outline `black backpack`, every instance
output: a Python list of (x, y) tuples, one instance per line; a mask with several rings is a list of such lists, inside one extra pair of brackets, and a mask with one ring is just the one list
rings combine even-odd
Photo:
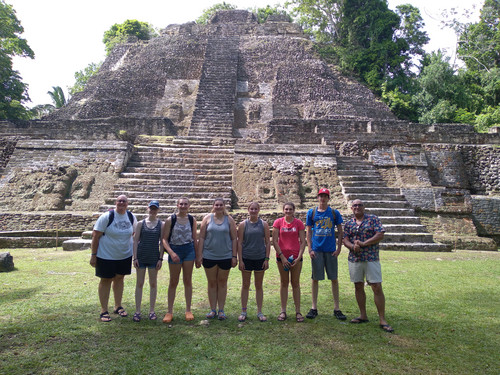
[[(109, 227), (112, 223), (114, 221), (115, 213), (114, 209), (110, 209), (112, 210), (109, 210), (109, 214), (107, 227)], [(126, 212), (130, 222), (133, 227), (134, 219), (133, 214), (129, 211), (127, 210)], [(106, 233), (103, 233), (103, 237), (105, 234)]]

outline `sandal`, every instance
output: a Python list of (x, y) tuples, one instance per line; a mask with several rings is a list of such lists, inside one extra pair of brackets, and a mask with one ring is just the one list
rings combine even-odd
[(116, 314), (120, 315), (122, 317), (127, 317), (128, 315), (124, 308), (121, 306), (120, 306), (113, 311)]
[(149, 319), (152, 320), (156, 320), (157, 318), (156, 314), (154, 313), (156, 312), (152, 312), (150, 313), (149, 314)]
[(389, 333), (393, 333), (394, 331), (394, 329), (388, 324), (380, 324), (380, 328), (386, 332)]
[(304, 318), (302, 314), (299, 312), (297, 312), (296, 315), (296, 321), (299, 322), (304, 322)]
[(206, 314), (206, 318), (209, 319), (214, 319), (216, 317), (217, 313), (215, 309), (211, 309), (213, 310), (210, 310), (210, 312)]
[(261, 312), (260, 311), (257, 315), (257, 319), (258, 318), (260, 322), (265, 322), (267, 321), (267, 317)]
[(287, 319), (287, 315), (285, 311), (283, 311), (278, 315), (277, 320), (280, 321), (285, 321)]
[(188, 311), (185, 314), (185, 320), (188, 321), (193, 321), (194, 319), (194, 314), (193, 316), (192, 312)]
[(227, 318), (224, 312), (224, 310), (219, 310), (218, 313), (218, 320), (226, 320)]
[(111, 318), (108, 311), (106, 311), (100, 314), (100, 321), (103, 322), (110, 322), (111, 320)]
[(359, 317), (357, 318), (355, 318), (350, 321), (350, 323), (356, 324), (367, 323), (370, 321), (367, 319), (363, 319)]
[(141, 313), (136, 313), (138, 312), (134, 313), (132, 321), (133, 320), (135, 322), (140, 322), (141, 318)]
[(244, 311), (239, 315), (238, 320), (240, 322), (244, 322), (246, 320), (247, 316), (247, 312), (245, 311)]

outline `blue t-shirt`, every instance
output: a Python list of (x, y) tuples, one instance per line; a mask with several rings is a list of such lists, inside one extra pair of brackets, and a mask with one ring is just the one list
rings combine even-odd
[(318, 252), (334, 252), (336, 248), (335, 227), (343, 223), (343, 219), (338, 210), (332, 210), (329, 205), (325, 211), (321, 212), (316, 208), (316, 212), (314, 218), (314, 223), (312, 218), (314, 209), (310, 209), (307, 214), (306, 225), (312, 228), (312, 250)]

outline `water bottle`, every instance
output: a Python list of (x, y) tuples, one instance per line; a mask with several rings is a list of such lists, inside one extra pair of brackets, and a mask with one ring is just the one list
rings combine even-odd
[[(294, 258), (292, 254), (288, 259), (289, 264), (290, 263), (293, 263)], [(289, 271), (289, 267), (288, 269), (285, 265), (284, 267), (284, 271)]]

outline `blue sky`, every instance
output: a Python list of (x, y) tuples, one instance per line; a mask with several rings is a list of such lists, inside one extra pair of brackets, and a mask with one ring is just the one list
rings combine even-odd
[[(105, 54), (102, 39), (104, 32), (116, 23), (121, 23), (128, 19), (135, 19), (149, 23), (160, 30), (170, 24), (178, 24), (192, 21), (199, 17), (204, 9), (223, 0), (198, 0), (171, 1), (145, 0), (90, 0), (82, 1), (60, 0), (4, 0), (16, 10), (17, 16), (25, 30), (23, 36), (35, 53), (35, 60), (14, 58), (14, 68), (19, 71), (24, 82), (29, 85), (29, 92), (32, 102), (28, 103), (29, 107), (39, 104), (51, 103), (50, 98), (47, 93), (54, 86), (61, 86), (66, 93), (67, 87), (73, 85), (75, 72), (84, 69), (89, 63), (103, 61)], [(439, 48), (446, 49), (449, 55), (453, 55), (456, 39), (453, 32), (440, 29), (441, 12), (445, 9), (456, 8), (461, 14), (464, 6), (457, 6), (457, 0), (389, 0), (389, 7), (393, 9), (400, 4), (410, 3), (419, 8), (426, 24), (426, 29), (432, 40), (426, 49), (433, 52)], [(265, 6), (269, 4), (284, 3), (284, 1), (262, 0), (226, 0), (227, 3), (233, 4), (242, 9)], [(475, 3), (477, 10), (472, 13), (471, 21), (476, 22), (483, 0), (469, 0), (466, 7), (470, 10)]]

